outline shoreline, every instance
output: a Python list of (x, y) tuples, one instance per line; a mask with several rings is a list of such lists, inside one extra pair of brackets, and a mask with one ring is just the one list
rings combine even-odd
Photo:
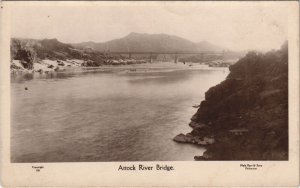
[(193, 128), (192, 132), (185, 134), (180, 134), (173, 138), (174, 142), (202, 145), (207, 149), (202, 156), (194, 156), (194, 160), (277, 160), (281, 161), (288, 160), (288, 57), (288, 48), (286, 42), (280, 50), (263, 53), (250, 52), (243, 58), (233, 65), (229, 67), (230, 72), (226, 79), (222, 82), (205, 92), (205, 99), (201, 102), (197, 111), (192, 117), (189, 126)]
[[(113, 65), (91, 66), (60, 66), (56, 65), (56, 69), (52, 68), (50, 69), (47, 67), (31, 69), (19, 68), (20, 69), (12, 68), (11, 67), (10, 71), (11, 76), (15, 76), (26, 74), (39, 74), (44, 75), (42, 74), (65, 73), (78, 72), (99, 71), (125, 71), (125, 73), (137, 73), (150, 72), (154, 72), (158, 70), (167, 70), (172, 69), (172, 71), (181, 70), (224, 70), (222, 71), (228, 70), (228, 67), (210, 67), (209, 65), (205, 64), (198, 63), (194, 63), (193, 62), (194, 66), (182, 65), (184, 64), (179, 63), (174, 66), (172, 62), (148, 62), (144, 63), (119, 65)], [(48, 64), (45, 66), (49, 66), (53, 64)], [(151, 65), (152, 66), (147, 66), (147, 65)]]

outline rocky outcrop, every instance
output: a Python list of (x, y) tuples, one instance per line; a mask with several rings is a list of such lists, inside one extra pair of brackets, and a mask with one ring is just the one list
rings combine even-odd
[(214, 138), (212, 137), (205, 137), (193, 135), (189, 133), (185, 135), (184, 134), (180, 134), (175, 137), (174, 138), (173, 140), (180, 143), (190, 143), (199, 145), (204, 146), (206, 146), (214, 143)]
[(196, 156), (195, 160), (288, 160), (288, 50), (286, 42), (279, 51), (272, 51), (265, 54), (254, 52), (249, 53), (235, 64), (229, 67), (230, 73), (224, 82), (209, 89), (205, 94), (205, 100), (201, 102), (200, 107), (197, 112), (192, 118), (190, 125), (193, 125), (193, 131), (187, 135), (178, 135), (175, 140), (182, 142), (189, 142), (195, 138), (214, 138), (214, 142), (206, 146), (207, 150), (203, 156)]
[[(12, 41), (11, 49), (11, 53), (12, 59), (19, 60), (23, 67), (30, 70), (33, 69), (33, 65), (37, 60), (37, 55), (33, 48), (30, 47), (25, 45), (22, 45), (20, 41)], [(12, 68), (17, 65), (11, 65), (13, 66)]]

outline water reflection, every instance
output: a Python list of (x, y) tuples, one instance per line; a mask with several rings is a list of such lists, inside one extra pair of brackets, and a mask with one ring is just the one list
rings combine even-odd
[[(173, 137), (182, 132), (186, 133), (191, 130), (188, 126), (191, 117), (197, 110), (191, 106), (200, 103), (204, 96), (204, 92), (210, 87), (222, 81), (228, 73), (222, 70), (195, 68), (165, 66), (160, 69), (156, 67), (152, 69), (148, 65), (144, 65), (144, 72), (135, 71), (131, 73), (129, 68), (97, 69), (87, 69), (81, 72), (76, 70), (45, 75), (41, 75), (25, 78), (21, 81), (13, 80), (11, 86), (12, 102), (11, 152), (12, 162), (43, 162), (88, 161), (154, 161), (193, 160), (193, 155), (200, 155), (204, 150), (196, 146), (178, 144), (172, 141)], [(24, 91), (24, 85), (30, 89)], [(143, 64), (137, 66), (142, 69)]]

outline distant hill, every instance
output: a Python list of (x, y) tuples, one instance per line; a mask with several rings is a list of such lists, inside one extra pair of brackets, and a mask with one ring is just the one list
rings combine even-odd
[(206, 41), (201, 41), (203, 42), (196, 43), (197, 47), (198, 50), (201, 51), (219, 51), (228, 50), (226, 49), (221, 47), (210, 43)]
[(226, 49), (215, 45), (205, 41), (197, 43), (192, 42), (188, 40), (177, 36), (164, 34), (147, 34), (135, 33), (133, 32), (128, 35), (122, 38), (113, 40), (107, 42), (99, 43), (91, 42), (87, 42), (72, 44), (74, 47), (83, 49), (87, 48), (91, 48), (97, 51), (111, 51), (109, 52), (124, 51), (149, 52), (154, 51), (158, 52), (167, 51), (209, 51), (221, 51)]

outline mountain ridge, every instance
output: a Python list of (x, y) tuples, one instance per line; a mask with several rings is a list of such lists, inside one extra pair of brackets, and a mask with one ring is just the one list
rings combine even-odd
[(121, 51), (137, 51), (135, 52), (156, 51), (160, 52), (165, 51), (198, 51), (221, 51), (226, 50), (225, 48), (212, 44), (206, 41), (197, 42), (193, 42), (187, 39), (174, 35), (165, 34), (165, 33), (156, 34), (140, 33), (132, 32), (124, 37), (104, 42), (94, 42), (90, 41), (86, 42), (69, 44), (74, 47), (83, 49), (86, 48), (91, 48), (97, 51), (108, 51), (112, 52)]

